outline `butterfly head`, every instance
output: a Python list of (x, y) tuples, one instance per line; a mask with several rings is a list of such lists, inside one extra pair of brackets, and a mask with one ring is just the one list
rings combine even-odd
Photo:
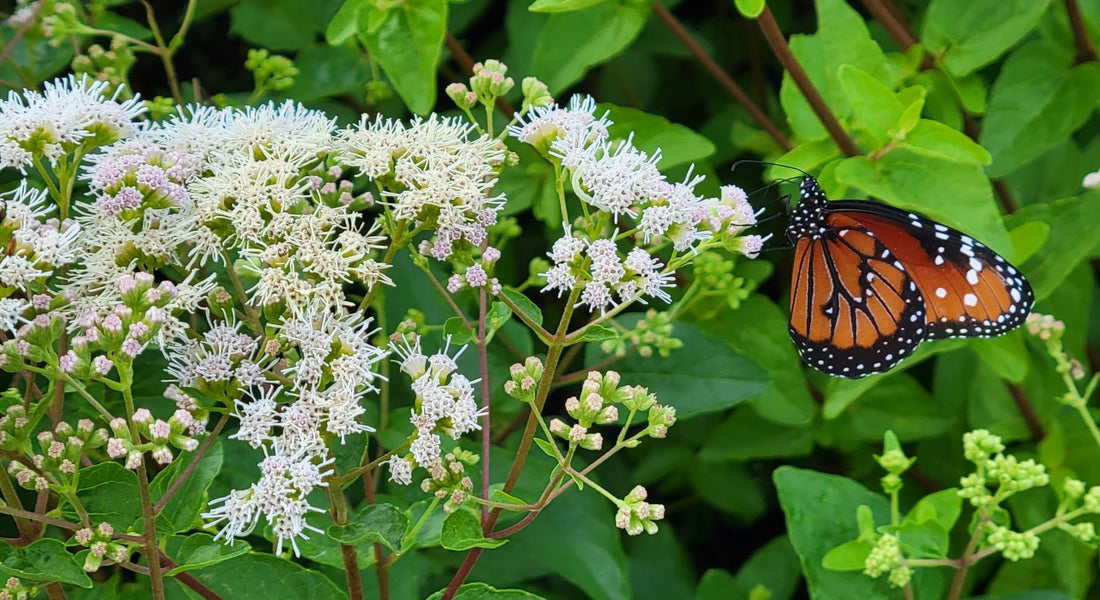
[(828, 201), (818, 182), (814, 177), (807, 175), (800, 180), (800, 200), (790, 214), (790, 220), (787, 230), (787, 237), (793, 243), (804, 237), (814, 237), (819, 236), (825, 232), (825, 212)]

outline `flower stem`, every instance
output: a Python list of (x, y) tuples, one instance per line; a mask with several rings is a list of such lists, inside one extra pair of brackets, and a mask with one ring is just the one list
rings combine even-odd
[[(165, 600), (165, 590), (156, 533), (156, 513), (151, 499), (148, 474), (143, 456), (137, 467), (140, 500), (142, 507), (144, 548), (143, 552), (147, 559), (152, 588), (152, 596), (154, 600)], [(135, 408), (132, 392), (133, 376), (133, 368), (130, 362), (117, 361), (117, 366), (130, 428), (131, 443), (136, 446), (140, 444), (137, 429), (133, 423)]]

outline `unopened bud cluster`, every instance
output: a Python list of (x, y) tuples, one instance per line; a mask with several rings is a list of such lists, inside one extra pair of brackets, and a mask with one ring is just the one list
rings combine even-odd
[(116, 563), (122, 563), (128, 561), (130, 556), (130, 548), (125, 544), (114, 539), (114, 529), (108, 522), (102, 522), (95, 529), (89, 528), (80, 529), (74, 534), (73, 541), (81, 546), (89, 548), (90, 552), (86, 554), (83, 567), (86, 572), (93, 572), (98, 570), (106, 559)]
[(657, 504), (646, 502), (648, 494), (645, 488), (639, 485), (634, 487), (623, 499), (619, 505), (615, 520), (616, 527), (624, 530), (628, 535), (637, 535), (644, 532), (652, 535), (658, 531), (658, 526), (655, 522), (663, 519), (665, 515), (665, 508), (663, 504)]
[(604, 341), (601, 345), (601, 349), (606, 353), (618, 356), (624, 356), (633, 349), (642, 357), (652, 357), (655, 352), (662, 357), (668, 357), (672, 351), (682, 347), (682, 341), (673, 335), (673, 317), (667, 312), (662, 312), (651, 308), (646, 311), (644, 318), (639, 320), (632, 329), (614, 339)]
[(5, 582), (3, 588), (0, 588), (0, 600), (27, 600), (38, 596), (38, 587), (33, 584), (29, 586), (24, 585), (17, 577), (9, 577)]
[[(1002, 452), (1004, 448), (1001, 438), (984, 429), (979, 429), (963, 435), (964, 451), (965, 458), (977, 466), (975, 472), (963, 477), (960, 482), (961, 488), (957, 494), (968, 500), (976, 507), (991, 506), (999, 503), (1012, 495), (1032, 488), (1046, 486), (1049, 482), (1049, 477), (1044, 466), (1031, 459), (1021, 461), (1012, 455), (1006, 455)], [(991, 487), (996, 488), (994, 492), (989, 491)]]
[(898, 537), (892, 534), (883, 534), (877, 541), (865, 560), (864, 574), (874, 578), (889, 572), (888, 581), (892, 587), (904, 587), (912, 577), (912, 571), (907, 565), (903, 564), (903, 556)]
[(169, 420), (154, 419), (151, 413), (145, 408), (140, 408), (135, 411), (132, 421), (136, 433), (144, 442), (133, 443), (130, 426), (124, 418), (117, 418), (111, 421), (110, 426), (114, 436), (107, 441), (107, 454), (111, 459), (125, 458), (125, 466), (129, 469), (137, 469), (141, 464), (144, 452), (150, 452), (153, 459), (160, 464), (168, 464), (173, 458), (171, 447), (186, 451), (193, 451), (198, 447), (198, 441), (187, 434), (194, 422), (192, 415), (185, 410), (178, 409)]
[(421, 481), (421, 489), (426, 493), (430, 493), (441, 499), (445, 499), (444, 512), (452, 513), (468, 500), (473, 489), (473, 481), (466, 473), (467, 466), (473, 466), (478, 463), (479, 457), (471, 452), (457, 448), (452, 452), (448, 453), (440, 460), (428, 467), (429, 477)]
[(515, 363), (510, 368), (510, 380), (504, 383), (504, 389), (507, 394), (525, 403), (533, 402), (539, 382), (544, 372), (544, 365), (538, 357), (531, 356), (527, 358), (523, 364)]
[[(640, 435), (656, 438), (664, 438), (670, 426), (676, 422), (675, 409), (656, 403), (656, 397), (642, 386), (620, 386), (620, 375), (615, 371), (608, 371), (603, 374), (597, 371), (591, 371), (582, 386), (580, 395), (568, 398), (565, 403), (566, 412), (575, 422), (571, 424), (562, 419), (554, 418), (549, 423), (550, 433), (584, 449), (599, 450), (603, 448), (603, 435), (589, 431), (595, 426), (612, 424), (618, 421), (620, 416), (620, 406), (629, 413), (628, 427), (635, 414), (646, 413), (647, 427)], [(636, 437), (622, 442), (627, 447), (637, 446), (639, 442)]]
[(32, 467), (17, 460), (10, 461), (8, 470), (18, 484), (25, 489), (43, 492), (51, 489), (57, 491), (71, 491), (71, 478), (80, 466), (82, 454), (107, 444), (108, 434), (104, 428), (95, 429), (93, 422), (87, 419), (81, 419), (75, 428), (65, 422), (58, 423), (53, 430), (41, 431), (34, 437), (40, 452), (34, 453), (29, 431), (30, 425), (22, 405), (13, 405), (8, 408), (4, 416), (0, 418), (0, 449), (19, 452), (28, 457)]

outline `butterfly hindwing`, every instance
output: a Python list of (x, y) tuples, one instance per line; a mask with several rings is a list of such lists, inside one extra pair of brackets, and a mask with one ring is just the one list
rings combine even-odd
[(795, 266), (792, 275), (790, 334), (800, 354), (807, 363), (828, 374), (846, 377), (858, 377), (887, 370), (912, 352), (922, 339), (924, 328), (922, 301), (915, 285), (887, 248), (869, 231), (853, 222), (842, 225), (834, 223), (824, 235), (799, 239), (795, 253)]

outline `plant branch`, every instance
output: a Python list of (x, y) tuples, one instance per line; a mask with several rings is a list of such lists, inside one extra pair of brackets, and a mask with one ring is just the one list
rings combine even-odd
[(1073, 33), (1074, 41), (1077, 50), (1076, 63), (1081, 64), (1087, 62), (1097, 61), (1098, 57), (1096, 48), (1093, 44), (1090, 37), (1081, 12), (1080, 6), (1077, 0), (1064, 0), (1066, 10)]
[(1017, 409), (1021, 416), (1024, 420), (1030, 433), (1032, 441), (1038, 442), (1045, 438), (1046, 434), (1045, 430), (1026, 393), (1020, 386), (1009, 383), (1008, 387)]
[(777, 58), (791, 76), (815, 114), (829, 133), (833, 140), (845, 155), (851, 157), (858, 156), (862, 153), (835, 117), (791, 50), (775, 19), (769, 8), (765, 6), (763, 11), (757, 20), (761, 30)]
[(653, 12), (680, 41), (700, 64), (718, 83), (728, 94), (741, 104), (757, 124), (786, 152), (794, 147), (789, 140), (747, 94), (698, 43), (673, 14), (667, 10), (659, 0), (654, 0), (652, 7)]
[[(480, 372), (480, 383), (482, 399), (481, 406), (483, 413), (481, 417), (481, 495), (484, 499), (489, 497), (491, 436), (490, 431), (490, 395), (491, 391), (489, 377), (487, 347), (487, 309), (488, 301), (485, 286), (479, 289), (479, 306), (477, 346)], [(487, 526), (489, 518), (489, 509), (484, 504), (481, 508), (481, 521), (483, 529), (483, 535), (488, 532)], [(483, 253), (486, 245), (483, 241), (482, 248)]]

